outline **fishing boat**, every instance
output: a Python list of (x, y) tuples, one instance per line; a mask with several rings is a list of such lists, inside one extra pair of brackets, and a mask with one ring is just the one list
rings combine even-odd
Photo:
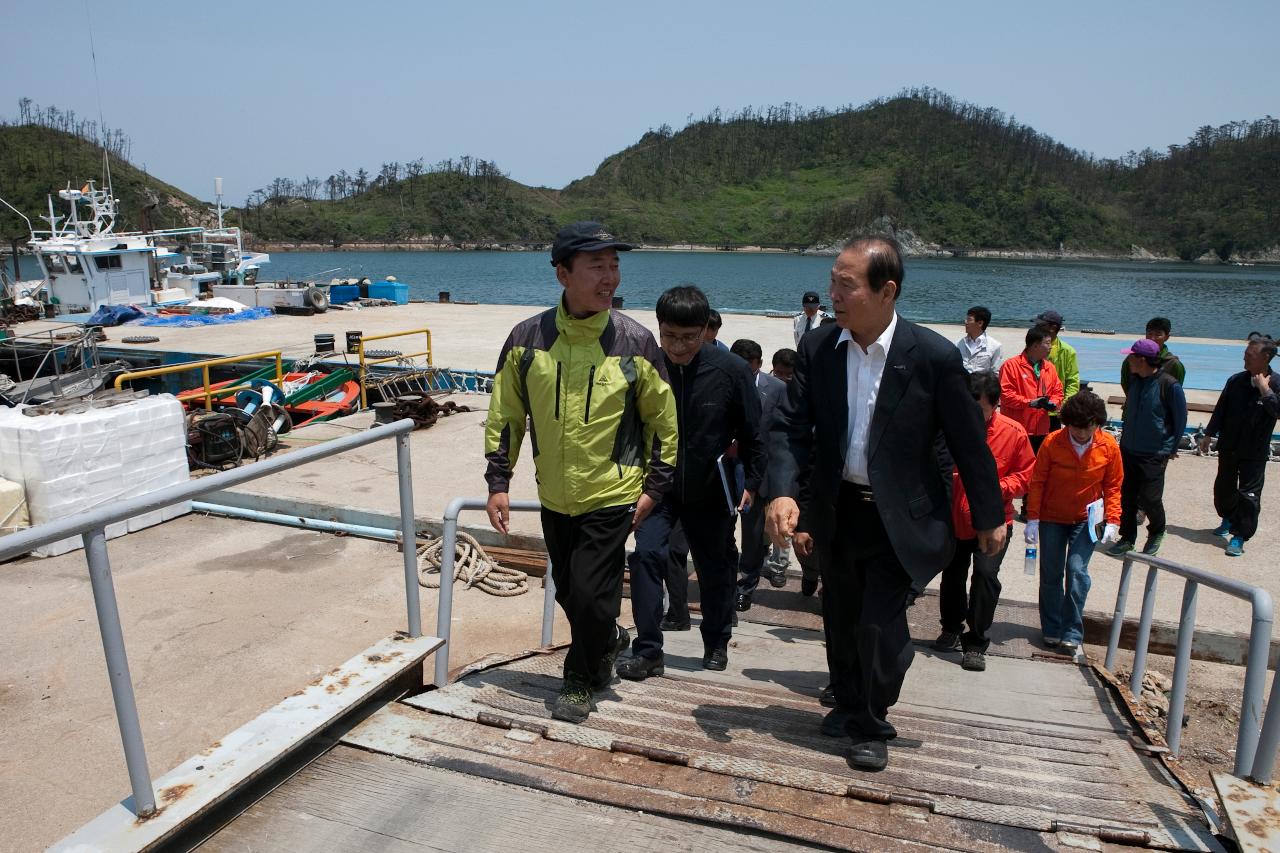
[(299, 427), (350, 414), (359, 407), (360, 389), (353, 370), (342, 368), (327, 373), (319, 370), (286, 373), (279, 384), (274, 382), (274, 368), (266, 368), (246, 377), (210, 384), (208, 396), (203, 386), (182, 392), (177, 397), (188, 409), (204, 408), (207, 395), (214, 410), (236, 409), (250, 414), (258, 405), (273, 404), (281, 406), (288, 415), (291, 427)]

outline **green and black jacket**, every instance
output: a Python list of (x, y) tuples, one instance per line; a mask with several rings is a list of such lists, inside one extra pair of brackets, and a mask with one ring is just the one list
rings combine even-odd
[(486, 427), (487, 480), (490, 493), (507, 492), (527, 426), (541, 503), (549, 510), (572, 516), (636, 502), (643, 492), (658, 501), (672, 484), (677, 451), (677, 419), (674, 399), (659, 350), (651, 333), (634, 320), (614, 311), (600, 312), (581, 320), (571, 317), (562, 304), (517, 325), (508, 337), (498, 361)]

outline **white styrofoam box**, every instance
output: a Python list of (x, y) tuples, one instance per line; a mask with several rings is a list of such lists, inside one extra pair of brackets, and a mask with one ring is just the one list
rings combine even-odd
[[(94, 409), (74, 414), (56, 414), (28, 417), (16, 409), (0, 409), (0, 476), (20, 483), (25, 491), (32, 525), (57, 520), (129, 497), (134, 497), (188, 481), (185, 422), (180, 404), (170, 395), (158, 395), (107, 408)], [(190, 512), (189, 501), (107, 527), (109, 539)], [(79, 536), (36, 549), (35, 554), (48, 557), (82, 547)]]
[(0, 536), (16, 532), (29, 526), (29, 518), (24, 491), (22, 485), (13, 481), (0, 478)]

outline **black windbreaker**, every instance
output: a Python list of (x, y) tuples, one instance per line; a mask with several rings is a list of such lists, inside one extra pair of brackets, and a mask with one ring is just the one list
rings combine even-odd
[(1240, 459), (1265, 460), (1269, 456), (1271, 437), (1280, 413), (1280, 375), (1268, 368), (1270, 393), (1264, 396), (1259, 393), (1247, 371), (1238, 372), (1229, 378), (1222, 391), (1206, 430), (1208, 436), (1218, 436), (1218, 451), (1235, 452)]
[(761, 437), (761, 406), (750, 368), (744, 360), (713, 344), (704, 344), (688, 365), (676, 365), (664, 354), (670, 383), (676, 399), (679, 439), (674, 486), (669, 495), (686, 504), (725, 503), (724, 490), (715, 461), (737, 440), (738, 457), (744, 464), (746, 489), (756, 495), (764, 472), (765, 452)]

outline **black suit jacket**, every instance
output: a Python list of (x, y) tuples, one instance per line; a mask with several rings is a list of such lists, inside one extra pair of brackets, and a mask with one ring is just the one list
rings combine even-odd
[[(976, 530), (992, 529), (1004, 524), (1004, 511), (995, 464), (985, 440), (986, 429), (979, 406), (968, 391), (967, 376), (955, 346), (937, 334), (899, 317), (887, 357), (868, 435), (868, 470), (873, 496), (898, 560), (921, 588), (944, 568), (955, 550), (947, 474), (940, 466), (936, 440), (942, 434), (967, 492)], [(834, 324), (809, 332), (801, 341), (797, 366), (787, 399), (775, 417), (771, 434), (769, 480), (775, 496), (803, 496), (801, 529), (812, 534), (820, 554), (828, 554), (837, 524), (836, 507), (848, 442), (847, 377), (848, 342), (836, 345), (842, 329)]]

